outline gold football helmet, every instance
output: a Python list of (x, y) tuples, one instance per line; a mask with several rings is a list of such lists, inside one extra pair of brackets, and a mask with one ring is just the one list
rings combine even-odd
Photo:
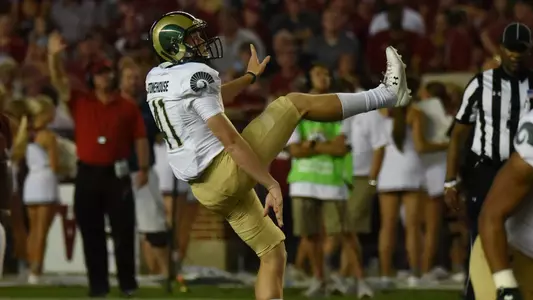
[(204, 31), (208, 24), (204, 21), (195, 17), (188, 13), (180, 11), (176, 11), (165, 14), (153, 24), (150, 30), (150, 38), (153, 48), (161, 60), (175, 64), (179, 64), (194, 61), (204, 61), (223, 57), (223, 51), (221, 42), (218, 37), (209, 38)]

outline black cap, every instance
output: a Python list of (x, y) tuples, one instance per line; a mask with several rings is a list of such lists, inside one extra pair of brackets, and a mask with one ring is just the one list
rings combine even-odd
[(511, 51), (523, 52), (530, 48), (532, 44), (531, 39), (531, 31), (529, 27), (522, 23), (510, 23), (505, 29), (502, 38), (502, 45), (507, 49)]

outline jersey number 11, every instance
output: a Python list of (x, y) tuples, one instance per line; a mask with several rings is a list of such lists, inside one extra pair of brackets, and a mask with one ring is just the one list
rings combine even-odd
[[(169, 148), (170, 149), (174, 149), (172, 141), (169, 137), (171, 137), (177, 143), (177, 147), (181, 147), (182, 143), (176, 132), (174, 127), (171, 124), (167, 113), (164, 104), (163, 99), (159, 99), (152, 101), (152, 108), (154, 113), (155, 119), (156, 124), (159, 129), (163, 135), (164, 138)], [(164, 120), (160, 117), (162, 111), (162, 116)], [(165, 122), (165, 126), (163, 126), (163, 122)]]

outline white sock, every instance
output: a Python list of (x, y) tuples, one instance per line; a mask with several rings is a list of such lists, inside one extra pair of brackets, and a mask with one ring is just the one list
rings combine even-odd
[(343, 118), (348, 118), (357, 114), (366, 112), (382, 108), (392, 107), (396, 104), (397, 96), (382, 84), (377, 87), (367, 91), (356, 93), (339, 93), (335, 94), (339, 97), (343, 110)]
[(2, 278), (3, 272), (4, 259), (5, 255), (6, 245), (6, 233), (4, 228), (2, 224), (0, 222), (0, 279)]

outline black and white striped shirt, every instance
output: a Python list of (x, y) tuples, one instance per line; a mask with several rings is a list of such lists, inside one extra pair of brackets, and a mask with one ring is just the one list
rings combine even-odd
[(480, 156), (487, 157), (496, 162), (506, 160), (514, 150), (513, 140), (518, 128), (519, 119), (532, 108), (531, 103), (533, 92), (533, 72), (529, 72), (520, 77), (511, 77), (501, 67), (496, 69), (488, 70), (478, 74), (470, 81), (465, 90), (460, 108), (456, 116), (456, 121), (465, 124), (475, 124), (474, 135), (471, 151)]

